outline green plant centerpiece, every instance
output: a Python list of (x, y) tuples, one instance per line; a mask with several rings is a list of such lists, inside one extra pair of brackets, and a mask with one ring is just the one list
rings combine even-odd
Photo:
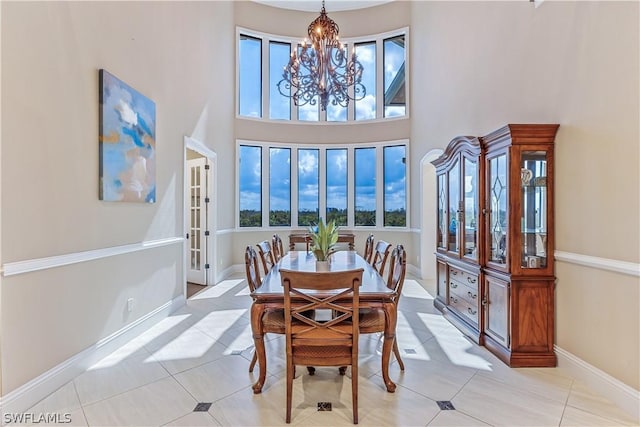
[(338, 239), (338, 228), (333, 220), (325, 225), (321, 218), (316, 227), (309, 227), (309, 231), (311, 238), (311, 250), (317, 261), (328, 261), (330, 255), (337, 251), (336, 246)]

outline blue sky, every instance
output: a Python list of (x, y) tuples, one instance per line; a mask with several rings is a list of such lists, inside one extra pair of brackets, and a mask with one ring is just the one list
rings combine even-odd
[[(299, 148), (298, 155), (298, 165), (291, 168), (291, 150), (286, 148), (266, 148), (262, 154), (259, 147), (245, 147), (240, 148), (240, 210), (260, 210), (261, 194), (261, 169), (263, 161), (271, 177), (268, 187), (269, 195), (269, 206), (264, 209), (281, 210), (290, 210), (292, 197), (298, 197), (298, 209), (315, 211), (318, 207), (319, 150)], [(270, 67), (269, 74), (270, 100), (269, 111), (261, 112), (261, 40), (243, 37), (240, 46), (240, 114), (246, 116), (290, 120), (290, 99), (278, 93), (277, 84), (282, 78), (282, 72), (289, 59), (289, 44), (269, 43)], [(404, 209), (406, 197), (405, 166), (401, 161), (405, 154), (405, 146), (385, 147), (384, 177), (385, 210)], [(327, 208), (345, 209), (347, 205), (347, 193), (353, 193), (354, 189), (347, 189), (347, 149), (329, 149), (327, 153)], [(375, 148), (356, 149), (356, 175), (355, 201), (356, 209), (375, 210), (376, 176)], [(366, 95), (363, 100), (355, 101), (356, 120), (376, 119), (376, 71), (375, 43), (363, 43), (355, 46), (357, 56), (364, 68), (362, 82), (366, 89)], [(384, 82), (386, 90), (404, 62), (404, 48), (392, 43), (385, 43)], [(327, 110), (327, 121), (346, 121), (346, 108), (328, 105)], [(318, 105), (314, 106), (299, 107), (299, 120), (318, 121)], [(404, 107), (386, 107), (384, 115), (390, 117), (406, 114)], [(298, 175), (298, 188), (291, 190), (291, 172)]]
[[(291, 188), (291, 149), (272, 147), (261, 152), (261, 146), (240, 146), (240, 210), (260, 210), (261, 196), (261, 171), (263, 159), (267, 161), (270, 175), (269, 192), (269, 202), (271, 210), (290, 210), (292, 197)], [(406, 168), (402, 160), (405, 155), (405, 146), (393, 146), (384, 148), (385, 210), (401, 209), (405, 207), (406, 193)], [(298, 151), (298, 165), (292, 172), (298, 175), (298, 201), (300, 210), (318, 210), (319, 149), (301, 148)], [(376, 190), (376, 148), (356, 148), (355, 153), (356, 174), (355, 179), (355, 201), (356, 209), (375, 210), (376, 206), (375, 194)], [(347, 160), (347, 149), (327, 149), (327, 208), (345, 209), (348, 195), (347, 182), (348, 165)]]

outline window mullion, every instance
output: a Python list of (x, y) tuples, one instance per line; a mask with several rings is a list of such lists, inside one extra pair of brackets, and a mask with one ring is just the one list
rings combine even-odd
[(384, 115), (384, 70), (384, 43), (383, 39), (379, 38), (375, 40), (376, 46), (376, 119), (381, 119)]
[(298, 204), (299, 200), (298, 189), (298, 146), (293, 145), (291, 148), (290, 172), (291, 198), (291, 227), (298, 227), (298, 210), (299, 212)]
[(347, 148), (347, 211), (348, 219), (347, 224), (348, 228), (355, 228), (355, 162), (354, 147), (351, 146)]
[(268, 146), (261, 145), (261, 194), (262, 228), (269, 227), (270, 203), (269, 197), (270, 169), (270, 155)]
[(378, 145), (375, 147), (376, 171), (376, 228), (380, 228), (384, 227), (384, 170), (383, 147)]
[(264, 38), (262, 44), (261, 69), (263, 78), (262, 79), (262, 119), (269, 119), (270, 109), (270, 69), (269, 65), (270, 57), (270, 40)]
[(327, 191), (326, 166), (327, 168), (326, 157), (326, 148), (320, 148), (319, 151), (318, 161), (319, 171), (319, 204), (318, 202), (319, 210), (319, 217), (322, 221), (326, 223), (326, 214), (327, 202), (326, 204)]

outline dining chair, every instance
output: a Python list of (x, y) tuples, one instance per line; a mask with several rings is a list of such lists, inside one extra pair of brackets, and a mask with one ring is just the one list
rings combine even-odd
[(376, 271), (382, 276), (383, 276), (384, 271), (386, 264), (391, 248), (391, 244), (383, 240), (379, 240), (375, 246), (371, 260), (371, 264)]
[[(290, 423), (291, 415), (293, 380), (296, 365), (333, 366), (351, 366), (353, 424), (358, 424), (358, 356), (359, 316), (353, 314), (359, 312), (359, 288), (362, 281), (363, 269), (327, 272), (310, 272), (286, 270), (281, 268), (280, 272), (282, 284), (284, 289), (286, 350), (286, 423)], [(331, 310), (338, 315), (326, 321), (322, 321), (310, 318), (304, 313), (310, 309), (317, 310)]]
[(258, 250), (261, 260), (263, 266), (263, 270), (265, 275), (269, 272), (276, 262), (274, 258), (274, 255), (271, 244), (267, 239), (257, 244)]
[(371, 259), (373, 254), (374, 244), (374, 236), (375, 235), (371, 234), (367, 237), (366, 241), (365, 246), (363, 257), (367, 263), (371, 264)]
[[(255, 249), (251, 246), (247, 246), (245, 252), (245, 261), (246, 277), (250, 292), (253, 292), (261, 286), (262, 282), (258, 265), (258, 257)], [(261, 323), (262, 327), (260, 334), (263, 335), (267, 333), (285, 334), (284, 309), (266, 309), (263, 315)], [(249, 372), (253, 372), (257, 359), (257, 355), (255, 350), (249, 368)]]
[(283, 243), (281, 238), (278, 234), (274, 234), (272, 238), (272, 247), (274, 258), (274, 262), (276, 263), (285, 255), (284, 250)]
[[(394, 308), (397, 313), (398, 305), (404, 282), (406, 270), (406, 253), (402, 245), (398, 245), (391, 253), (389, 274), (386, 285), (389, 289), (395, 290), (395, 294), (393, 298)], [(385, 311), (381, 308), (364, 308), (359, 311), (360, 315), (359, 319), (360, 333), (366, 334), (375, 333), (380, 333), (385, 331)], [(393, 351), (396, 358), (402, 371), (404, 371), (404, 364), (401, 358), (396, 339), (394, 339), (393, 347)]]

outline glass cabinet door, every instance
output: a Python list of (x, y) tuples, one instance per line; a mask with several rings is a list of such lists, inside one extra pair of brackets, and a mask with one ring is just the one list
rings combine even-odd
[(460, 165), (458, 161), (448, 172), (448, 203), (449, 219), (447, 236), (448, 234), (448, 251), (452, 252), (459, 253), (459, 241), (458, 234), (459, 230), (458, 221), (459, 206), (460, 200)]
[(463, 256), (476, 260), (478, 259), (477, 253), (478, 233), (477, 229), (478, 207), (478, 190), (477, 186), (478, 180), (478, 171), (477, 162), (465, 157), (464, 164), (463, 198), (464, 214), (464, 231), (462, 234), (462, 240)]
[(488, 252), (488, 261), (502, 266), (506, 266), (508, 257), (507, 232), (508, 228), (507, 203), (508, 191), (507, 168), (507, 154), (505, 153), (492, 158), (488, 162), (488, 219), (488, 230), (487, 241), (489, 245)]
[(446, 174), (440, 174), (437, 181), (438, 189), (437, 188), (438, 194), (438, 215), (437, 222), (438, 220), (437, 233), (437, 248), (447, 248), (447, 213), (446, 184)]
[(520, 217), (522, 237), (521, 242), (521, 267), (530, 269), (547, 268), (547, 182), (547, 155), (545, 151), (523, 151), (521, 155), (521, 188), (522, 208)]

